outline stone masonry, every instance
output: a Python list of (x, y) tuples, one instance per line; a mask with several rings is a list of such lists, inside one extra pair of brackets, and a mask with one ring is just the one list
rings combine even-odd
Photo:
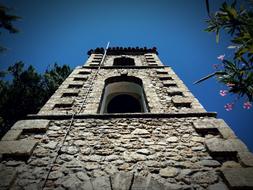
[[(215, 113), (206, 111), (170, 67), (163, 65), (155, 48), (117, 48), (108, 48), (106, 56), (102, 63), (104, 49), (100, 48), (88, 51), (89, 57), (85, 64), (76, 68), (37, 114), (27, 116), (27, 119), (16, 122), (13, 126), (0, 141), (0, 189), (27, 190), (48, 189), (120, 190), (164, 189), (168, 190), (199, 189), (217, 190), (240, 189), (253, 189), (253, 155), (222, 119), (217, 119)], [(101, 102), (103, 98), (105, 86), (105, 80), (115, 76), (132, 76), (141, 79), (148, 111), (139, 113), (100, 113)], [(114, 58), (133, 58), (135, 65), (113, 65)]]

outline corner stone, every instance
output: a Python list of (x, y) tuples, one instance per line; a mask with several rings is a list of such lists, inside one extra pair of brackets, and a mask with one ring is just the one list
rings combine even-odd
[(253, 154), (250, 152), (238, 152), (238, 158), (240, 162), (243, 166), (249, 167), (253, 167)]
[(224, 169), (222, 170), (222, 174), (223, 174), (225, 179), (231, 188), (232, 189), (253, 189), (253, 169), (252, 167), (250, 168), (230, 168)]
[(20, 140), (18, 141), (0, 141), (0, 154), (14, 156), (30, 156), (35, 147), (37, 143), (37, 141), (31, 140)]
[(97, 178), (96, 177), (93, 181), (92, 179), (92, 185), (94, 190), (96, 189), (101, 190), (99, 189), (103, 190), (101, 189), (106, 190), (111, 190), (111, 185), (109, 177), (102, 176)]
[(134, 179), (133, 184), (131, 189), (133, 190), (152, 189), (157, 190), (155, 189), (164, 190), (166, 189), (163, 184), (160, 183), (155, 180), (149, 175), (150, 176), (145, 177), (145, 178), (141, 176), (134, 176)]
[(121, 172), (116, 174), (111, 177), (112, 189), (123, 190), (129, 190), (130, 188), (133, 176), (133, 175), (134, 174), (130, 173)]
[(38, 119), (36, 120), (21, 120), (15, 123), (13, 127), (10, 129), (15, 130), (23, 130), (32, 132), (35, 131), (45, 132), (48, 129), (49, 123), (51, 121), (42, 119)]
[(162, 177), (174, 177), (178, 175), (179, 171), (177, 168), (170, 167), (166, 167), (168, 168), (161, 169), (159, 173)]
[(1, 168), (0, 173), (0, 189), (4, 188), (8, 188), (13, 182), (16, 176), (16, 172), (17, 171), (13, 170), (13, 168)]
[(21, 134), (22, 132), (22, 130), (9, 130), (4, 136), (1, 140), (4, 141), (12, 141), (10, 140), (14, 141), (12, 140), (17, 140)]
[(146, 135), (150, 133), (145, 129), (140, 129), (138, 128), (134, 130), (131, 134), (138, 135)]
[(205, 141), (205, 143), (208, 149), (211, 153), (219, 153), (236, 152), (247, 152), (248, 150), (244, 143), (238, 139), (232, 139), (224, 140), (217, 138), (213, 138)]

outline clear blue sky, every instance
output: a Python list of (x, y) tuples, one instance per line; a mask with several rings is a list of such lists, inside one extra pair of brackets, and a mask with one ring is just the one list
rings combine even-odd
[[(202, 104), (209, 111), (214, 111), (218, 112), (218, 117), (224, 119), (241, 139), (253, 150), (253, 110), (247, 111), (242, 108), (242, 102), (238, 102), (233, 111), (229, 112), (224, 110), (224, 105), (233, 100), (233, 97), (221, 97), (218, 91), (224, 88), (213, 79), (205, 82), (199, 85), (193, 85), (194, 81), (213, 71), (212, 65), (218, 63), (217, 57), (221, 54), (226, 54), (226, 57), (232, 56), (232, 52), (226, 48), (229, 44), (229, 36), (222, 35), (220, 44), (216, 44), (215, 39), (215, 35), (204, 32), (206, 25), (204, 21), (207, 17), (204, 0), (151, 0), (99, 0), (75, 0), (71, 1), (67, 0), (7, 0), (1, 2), (13, 8), (16, 15), (22, 16), (22, 21), (16, 22), (15, 26), (22, 31), (18, 34), (8, 34), (4, 31), (0, 37), (1, 44), (5, 45), (10, 50), (0, 56), (0, 70), (5, 69), (10, 65), (19, 60), (24, 61), (27, 65), (31, 64), (42, 73), (50, 64), (57, 62), (60, 64), (68, 64), (73, 68), (78, 65), (82, 65), (87, 58), (86, 52), (91, 48), (105, 46), (108, 40), (111, 42), (111, 46), (144, 46), (150, 47), (157, 46), (160, 58), (164, 64), (172, 67)], [(222, 2), (221, 0), (210, 0), (210, 6), (212, 11), (216, 10)]]

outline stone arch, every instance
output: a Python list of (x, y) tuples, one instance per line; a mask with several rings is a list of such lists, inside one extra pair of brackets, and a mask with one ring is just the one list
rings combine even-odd
[(100, 104), (98, 113), (135, 113), (148, 112), (148, 111), (145, 94), (143, 88), (142, 80), (136, 77), (132, 76), (114, 76), (116, 77), (111, 77), (106, 79), (101, 101)]

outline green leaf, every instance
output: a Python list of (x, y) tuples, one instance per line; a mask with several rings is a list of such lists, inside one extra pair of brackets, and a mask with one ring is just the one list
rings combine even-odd
[(216, 32), (216, 43), (219, 43), (219, 29), (217, 29)]

